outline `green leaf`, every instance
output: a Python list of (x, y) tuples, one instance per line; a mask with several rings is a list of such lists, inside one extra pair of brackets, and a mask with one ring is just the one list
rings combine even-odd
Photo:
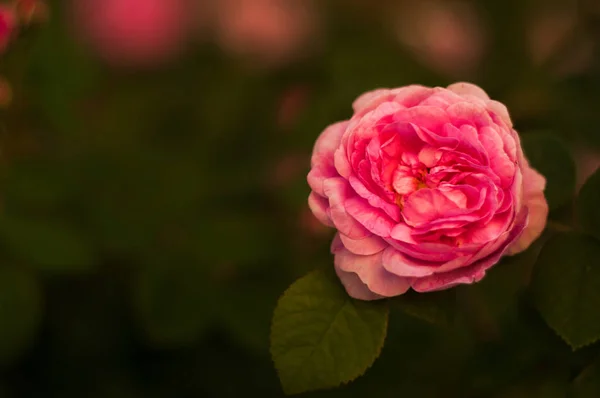
[(38, 219), (28, 219), (20, 217), (5, 215), (0, 220), (0, 242), (8, 252), (18, 260), (25, 261), (30, 265), (40, 270), (50, 272), (78, 272), (87, 271), (93, 268), (96, 260), (94, 255), (93, 249), (80, 233), (64, 223)]
[(595, 398), (600, 396), (600, 357), (587, 367), (576, 377), (571, 386), (572, 398)]
[(532, 294), (535, 305), (549, 326), (557, 332), (574, 350), (594, 342), (600, 337), (600, 319), (597, 314), (600, 306), (600, 267), (598, 263), (600, 256), (600, 244), (589, 236), (572, 233), (561, 233), (550, 238), (540, 252), (534, 271), (532, 286)]
[(525, 154), (531, 166), (546, 177), (547, 183), (545, 191), (545, 195), (551, 210), (559, 207), (567, 203), (574, 196), (576, 177), (576, 168), (575, 163), (566, 146), (561, 140), (549, 133), (530, 133), (523, 136), (521, 140)]
[(41, 320), (41, 313), (42, 301), (40, 287), (35, 277), (30, 273), (24, 270), (10, 267), (0, 267), (0, 325), (0, 364), (5, 365), (18, 357), (32, 345)]
[(349, 382), (362, 375), (373, 363), (380, 353), (386, 336), (388, 317), (388, 307), (382, 302), (364, 302), (351, 299), (343, 289), (338, 281), (324, 271), (316, 271), (296, 281), (284, 294), (279, 301), (274, 313), (271, 332), (271, 352), (285, 394), (294, 394), (312, 390), (331, 388)]
[(200, 338), (212, 319), (211, 302), (213, 295), (205, 275), (198, 267), (190, 266), (179, 266), (175, 264), (162, 264), (158, 266), (150, 266), (139, 271), (133, 289), (134, 308), (141, 328), (148, 342), (158, 348), (186, 346), (191, 345)]
[(579, 223), (584, 230), (598, 238), (600, 238), (600, 169), (590, 176), (581, 189), (578, 197), (576, 201), (576, 209)]

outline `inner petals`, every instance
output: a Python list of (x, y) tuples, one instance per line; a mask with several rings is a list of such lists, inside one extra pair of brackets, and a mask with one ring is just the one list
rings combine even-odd
[(459, 208), (459, 206), (446, 195), (438, 189), (422, 189), (413, 193), (406, 198), (403, 213), (407, 224), (415, 227), (428, 222), (445, 217), (449, 213)]

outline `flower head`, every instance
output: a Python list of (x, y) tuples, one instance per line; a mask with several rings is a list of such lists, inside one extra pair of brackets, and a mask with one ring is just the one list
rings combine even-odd
[(350, 120), (337, 123), (327, 128), (318, 139), (314, 147), (308, 181), (312, 189), (309, 199), (310, 208), (320, 221), (339, 230), (332, 244), (336, 271), (351, 297), (367, 300), (399, 295), (411, 288), (420, 292), (445, 289), (460, 284), (468, 284), (481, 280), (489, 268), (498, 262), (502, 255), (522, 251), (540, 235), (545, 225), (548, 207), (543, 194), (545, 179), (528, 165), (505, 105), (493, 100), (479, 87), (466, 83), (458, 83), (445, 88), (430, 88), (416, 85), (392, 89), (379, 89), (362, 95), (353, 103), (354, 115)]

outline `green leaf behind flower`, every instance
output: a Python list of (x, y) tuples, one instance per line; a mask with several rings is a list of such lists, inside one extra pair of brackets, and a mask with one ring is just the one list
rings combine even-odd
[(589, 233), (600, 239), (600, 170), (598, 170), (591, 176), (590, 176), (583, 186), (576, 201), (576, 208), (579, 223), (584, 230)]
[(549, 133), (530, 133), (523, 136), (521, 140), (525, 154), (530, 163), (530, 165), (543, 175), (547, 181), (545, 195), (551, 210), (555, 209), (567, 203), (574, 196), (576, 177), (576, 169), (575, 162), (564, 144), (556, 137)]
[(535, 305), (549, 326), (557, 332), (574, 350), (594, 342), (600, 338), (600, 318), (597, 311), (600, 306), (600, 265), (597, 260), (600, 256), (600, 244), (589, 236), (572, 233), (561, 233), (550, 238), (540, 252), (533, 275), (532, 286), (532, 294)]
[(380, 353), (386, 336), (388, 319), (388, 307), (383, 302), (363, 302), (351, 299), (333, 276), (324, 271), (316, 271), (296, 281), (284, 294), (279, 301), (274, 313), (271, 334), (271, 352), (281, 383), (286, 394), (294, 394), (312, 390), (331, 388), (349, 382), (362, 375), (373, 363)]

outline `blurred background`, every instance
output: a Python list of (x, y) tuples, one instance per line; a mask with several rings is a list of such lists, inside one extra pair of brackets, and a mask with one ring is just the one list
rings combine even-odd
[[(0, 10), (0, 183), (0, 397), (278, 397), (283, 395), (268, 351), (269, 321), (279, 295), (297, 278), (316, 267), (333, 263), (328, 250), (333, 231), (321, 226), (307, 209), (307, 176), (313, 142), (327, 125), (350, 116), (352, 100), (366, 90), (414, 84), (445, 86), (461, 79), (481, 85), (492, 97), (507, 104), (519, 133), (552, 131), (576, 154), (580, 184), (600, 163), (600, 1), (596, 0), (419, 0), (329, 0), (22, 0), (2, 2)], [(562, 396), (560, 383), (571, 378), (558, 364), (570, 350), (534, 316), (528, 328), (511, 331), (510, 342), (474, 347), (468, 341), (439, 333), (420, 321), (393, 314), (389, 337), (382, 356), (364, 378), (337, 390), (306, 395), (329, 397), (399, 396), (498, 397)]]

